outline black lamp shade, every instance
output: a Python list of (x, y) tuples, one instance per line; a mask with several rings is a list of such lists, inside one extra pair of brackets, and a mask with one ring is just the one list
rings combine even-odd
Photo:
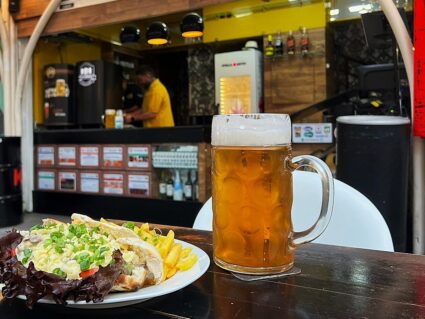
[(203, 19), (200, 15), (194, 12), (190, 13), (189, 13), (184, 16), (180, 26), (182, 36), (188, 38), (199, 37), (203, 35), (204, 26)]
[(125, 26), (121, 28), (120, 39), (121, 43), (131, 43), (138, 42), (140, 38), (140, 29), (134, 26)]
[(167, 25), (165, 23), (158, 21), (156, 21), (151, 23), (147, 29), (146, 35), (146, 39), (148, 43), (148, 44), (155, 45), (160, 45), (167, 44), (169, 39), (169, 33)]

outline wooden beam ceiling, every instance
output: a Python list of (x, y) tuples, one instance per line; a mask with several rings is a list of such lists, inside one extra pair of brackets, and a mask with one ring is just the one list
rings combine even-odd
[[(95, 27), (109, 24), (160, 16), (185, 11), (200, 9), (212, 5), (230, 2), (235, 0), (169, 0), (165, 1), (149, 0), (119, 0), (111, 2), (65, 11), (55, 13), (52, 17), (45, 29), (43, 34), (51, 34), (76, 30), (83, 28)], [(50, 0), (28, 0), (22, 2), (20, 12), (14, 16), (17, 23), (19, 37), (27, 37), (31, 35), (40, 16), (48, 4)]]

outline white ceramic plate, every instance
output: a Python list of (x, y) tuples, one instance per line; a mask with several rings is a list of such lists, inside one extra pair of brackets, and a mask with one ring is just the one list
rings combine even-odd
[[(202, 276), (208, 269), (210, 262), (208, 255), (202, 250), (195, 246), (183, 241), (176, 240), (176, 242), (182, 243), (183, 247), (190, 247), (194, 253), (198, 255), (198, 262), (189, 270), (176, 273), (174, 276), (158, 285), (143, 288), (135, 292), (121, 293), (111, 293), (107, 295), (102, 303), (97, 303), (81, 301), (77, 302), (72, 301), (68, 301), (67, 306), (69, 307), (87, 309), (100, 309), (122, 307), (142, 302), (152, 298), (168, 294), (174, 292), (187, 286)], [(52, 299), (45, 298), (39, 300), (38, 303), (51, 304), (56, 304)], [(25, 300), (25, 296), (22, 295), (17, 297)]]

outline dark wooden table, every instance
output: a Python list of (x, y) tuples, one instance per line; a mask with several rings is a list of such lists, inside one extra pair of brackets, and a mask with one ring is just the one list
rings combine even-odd
[[(296, 265), (303, 270), (301, 274), (287, 278), (253, 282), (249, 283), (238, 280), (212, 263), (208, 271), (196, 282), (177, 292), (128, 307), (106, 310), (80, 310), (68, 308), (62, 306), (37, 304), (33, 310), (26, 309), (22, 301), (16, 300), (10, 304), (0, 303), (0, 319), (22, 319), (41, 318), (45, 319), (86, 318), (120, 318), (124, 319), (161, 318), (259, 318), (263, 319), (278, 318), (364, 318), (372, 319), (381, 318), (425, 318), (425, 256), (396, 253), (390, 253), (315, 244), (308, 244), (298, 250), (296, 256)], [(211, 259), (212, 251), (212, 233), (173, 227), (178, 238), (196, 245), (206, 251)]]

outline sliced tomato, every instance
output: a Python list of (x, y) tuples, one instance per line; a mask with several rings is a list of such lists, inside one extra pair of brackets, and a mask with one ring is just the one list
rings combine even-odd
[(16, 255), (16, 248), (12, 248), (14, 249), (11, 249), (10, 253), (11, 257), (15, 257)]
[(96, 268), (89, 269), (85, 271), (84, 271), (79, 274), (81, 278), (85, 278), (90, 276), (96, 273), (99, 269), (98, 267), (94, 267)]

